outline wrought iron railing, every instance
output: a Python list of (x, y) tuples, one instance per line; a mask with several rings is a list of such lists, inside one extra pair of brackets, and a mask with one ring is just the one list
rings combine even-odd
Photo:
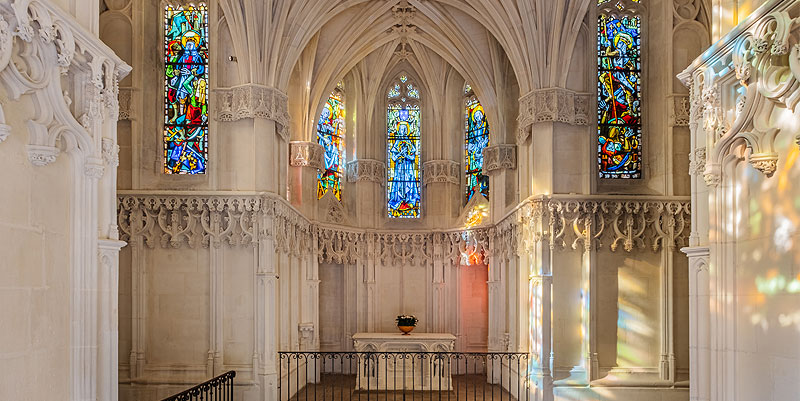
[(279, 352), (279, 368), (278, 401), (299, 400), (388, 400), (441, 399), (464, 400), (528, 400), (530, 385), (528, 381), (529, 353), (470, 353), (448, 352)]
[(205, 382), (179, 393), (162, 400), (165, 401), (233, 401), (234, 393), (234, 378), (236, 375), (236, 371), (228, 371)]

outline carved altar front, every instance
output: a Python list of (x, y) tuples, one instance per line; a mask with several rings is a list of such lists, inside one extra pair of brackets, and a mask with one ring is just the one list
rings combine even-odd
[(451, 352), (454, 346), (455, 336), (448, 333), (413, 333), (404, 336), (400, 333), (357, 333), (353, 335), (354, 348), (359, 354), (359, 367), (355, 390), (386, 390), (390, 391), (409, 390), (452, 390), (450, 366), (447, 355), (439, 354), (425, 354), (433, 352)]

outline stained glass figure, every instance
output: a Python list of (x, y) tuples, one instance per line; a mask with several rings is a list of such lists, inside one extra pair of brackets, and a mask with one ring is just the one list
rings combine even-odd
[(482, 193), (488, 200), (489, 194), (489, 178), (482, 173), (483, 165), (483, 151), (489, 144), (489, 126), (486, 120), (484, 110), (477, 98), (473, 95), (467, 98), (466, 105), (466, 118), (465, 127), (466, 131), (465, 140), (465, 167), (466, 189), (466, 201), (469, 202), (476, 190)]
[(165, 114), (164, 137), (164, 171), (168, 174), (204, 174), (207, 165), (208, 116), (208, 10), (206, 5), (165, 6)]
[(641, 178), (641, 61), (640, 57), (641, 41), (640, 17), (636, 16), (619, 16), (600, 14), (598, 22), (598, 160), (600, 178)]
[[(421, 207), (421, 183), (420, 179), (421, 151), (421, 139), (420, 132), (421, 112), (416, 100), (420, 98), (418, 89), (411, 84), (406, 76), (401, 76), (400, 80), (404, 85), (395, 85), (391, 87), (387, 95), (390, 101), (387, 111), (387, 209), (389, 218), (415, 218), (420, 217)], [(406, 93), (402, 95), (394, 92), (401, 90)], [(403, 97), (397, 101), (399, 96)]]
[(341, 179), (345, 162), (344, 142), (345, 136), (345, 110), (341, 91), (336, 90), (330, 95), (323, 108), (317, 126), (317, 142), (324, 147), (324, 169), (318, 173), (318, 198), (322, 198), (327, 191), (332, 191), (337, 199), (341, 200)]

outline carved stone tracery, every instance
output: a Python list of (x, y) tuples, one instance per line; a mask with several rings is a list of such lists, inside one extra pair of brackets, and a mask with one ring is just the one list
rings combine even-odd
[(372, 182), (384, 185), (386, 181), (386, 167), (385, 163), (377, 160), (369, 159), (361, 159), (352, 161), (347, 164), (347, 178), (349, 182), (358, 182), (363, 181), (368, 182)]

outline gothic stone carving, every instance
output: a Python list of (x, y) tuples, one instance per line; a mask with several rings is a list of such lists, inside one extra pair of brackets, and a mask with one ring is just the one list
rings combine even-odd
[(324, 166), (323, 160), (324, 156), (324, 149), (321, 145), (312, 142), (292, 141), (290, 144), (290, 165), (297, 167), (310, 167), (323, 170)]
[(518, 140), (525, 141), (530, 133), (530, 125), (539, 122), (560, 122), (573, 125), (587, 125), (589, 121), (589, 115), (590, 95), (577, 93), (563, 88), (549, 88), (532, 91), (519, 99), (520, 111), (518, 118), (520, 130), (518, 134)]
[(349, 182), (361, 182), (359, 181), (373, 182), (382, 185), (386, 182), (386, 165), (381, 161), (370, 159), (362, 159), (352, 161), (347, 164), (347, 178)]
[[(696, 62), (679, 75), (680, 80), (690, 86), (692, 96), (691, 119), (702, 118), (705, 132), (699, 132), (693, 128), (692, 137), (704, 143), (697, 145), (706, 147), (709, 166), (724, 166), (727, 157), (735, 152), (738, 145), (744, 142), (750, 150), (740, 157), (747, 158), (750, 164), (768, 177), (774, 174), (778, 165), (778, 153), (775, 148), (775, 141), (784, 125), (766, 124), (754, 117), (759, 116), (773, 116), (796, 108), (800, 101), (796, 88), (800, 83), (800, 46), (788, 44), (797, 42), (800, 23), (791, 9), (793, 2), (786, 2), (769, 9), (762, 9), (735, 30), (736, 34), (716, 44), (704, 53), (700, 62)], [(715, 187), (723, 180), (721, 167), (704, 173), (708, 186)], [(694, 106), (702, 101), (702, 109)]]
[(506, 144), (501, 144), (487, 147), (483, 150), (484, 164), (483, 170), (486, 175), (502, 169), (516, 169), (516, 145)]
[(288, 138), (289, 117), (288, 110), (288, 99), (287, 95), (275, 88), (252, 84), (248, 84), (229, 88), (220, 88), (214, 90), (216, 108), (214, 115), (218, 121), (234, 121), (245, 118), (260, 118), (275, 121), (278, 125), (278, 133), (284, 140)]
[(426, 186), (432, 183), (449, 183), (458, 185), (460, 177), (460, 167), (459, 163), (449, 160), (433, 160), (423, 163), (423, 182)]

